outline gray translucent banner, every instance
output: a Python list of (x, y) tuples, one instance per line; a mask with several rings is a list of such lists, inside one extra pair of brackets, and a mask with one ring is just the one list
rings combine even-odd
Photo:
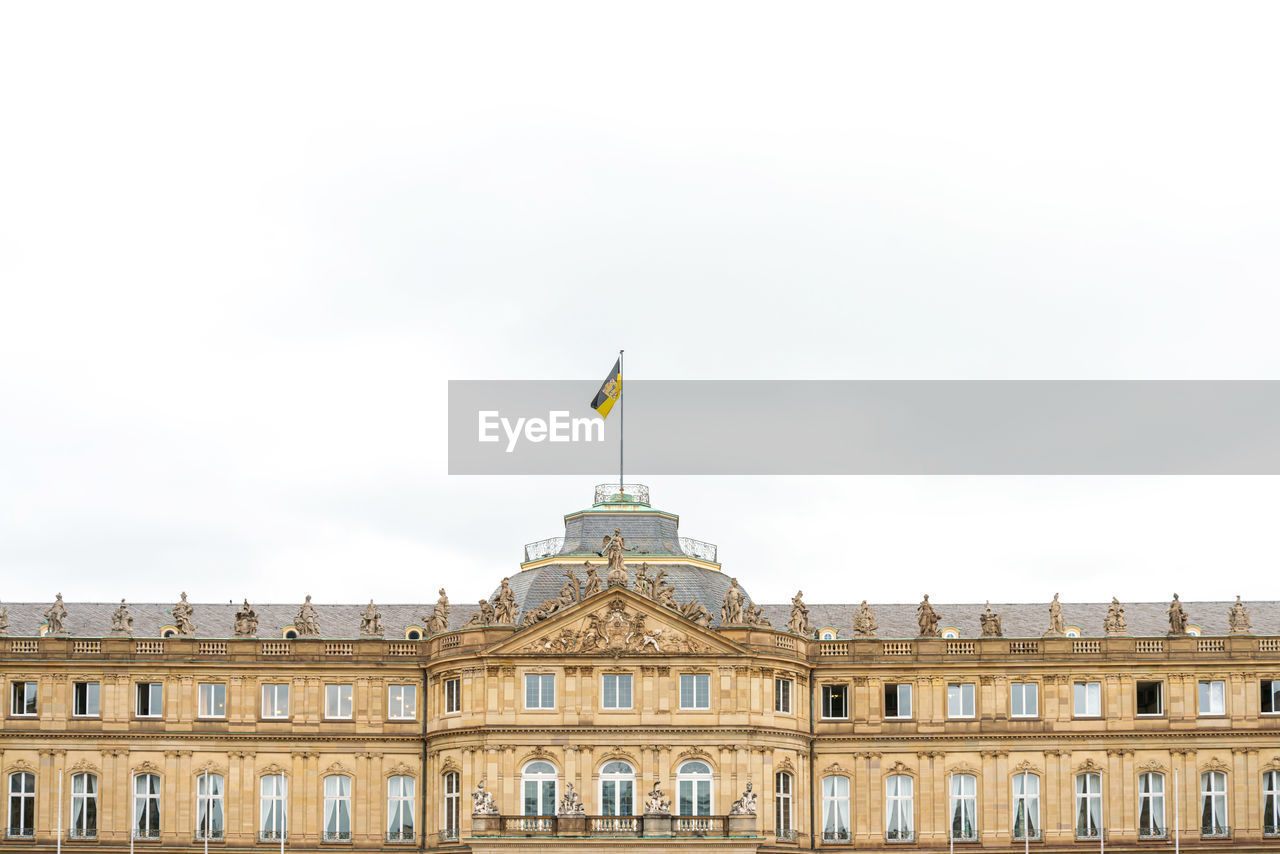
[[(1280, 381), (626, 381), (624, 398), (626, 470), (638, 474), (796, 474), (1280, 474)], [(622, 408), (616, 406), (603, 425), (589, 403), (600, 385), (597, 381), (450, 381), (449, 386), (449, 473), (602, 475), (617, 471)]]

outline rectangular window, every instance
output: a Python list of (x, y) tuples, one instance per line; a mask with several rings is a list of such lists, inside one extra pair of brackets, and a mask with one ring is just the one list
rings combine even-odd
[(444, 683), (445, 699), (445, 714), (461, 712), (460, 677), (447, 678)]
[(162, 683), (136, 683), (136, 717), (161, 717), (163, 713), (162, 704)]
[(285, 719), (289, 717), (289, 703), (290, 685), (286, 683), (279, 684), (263, 684), (262, 689), (262, 717), (269, 719)]
[(948, 717), (952, 719), (974, 718), (975, 714), (975, 687), (973, 683), (962, 683), (960, 684), (948, 684), (947, 689), (947, 697)]
[(1076, 682), (1074, 686), (1074, 717), (1101, 717), (1101, 682)]
[(827, 719), (848, 719), (848, 687), (844, 685), (823, 685), (822, 690), (822, 718)]
[(793, 680), (780, 678), (775, 678), (775, 713), (792, 714), (792, 700)]
[(198, 716), (204, 718), (224, 718), (226, 714), (226, 686), (222, 683), (203, 683), (198, 685)]
[(1157, 681), (1137, 681), (1135, 692), (1135, 708), (1137, 716), (1158, 717), (1163, 715), (1163, 682)]
[(79, 717), (97, 717), (100, 713), (100, 685), (96, 682), (76, 682), (73, 686), (73, 715)]
[(388, 690), (388, 718), (394, 720), (416, 720), (416, 685), (391, 685)]
[(1275, 680), (1265, 679), (1261, 681), (1261, 714), (1280, 714), (1280, 680)]
[(680, 675), (679, 698), (681, 709), (709, 709), (709, 674), (703, 673), (685, 673)]
[(33, 681), (26, 682), (16, 681), (12, 683), (12, 695), (11, 716), (35, 716), (37, 712), (37, 683)]
[(331, 684), (325, 686), (325, 718), (330, 719), (351, 719), (353, 715), (353, 686), (349, 684)]
[(613, 674), (607, 673), (602, 675), (602, 705), (603, 709), (623, 710), (632, 708), (632, 679), (631, 674)]
[(1034, 718), (1038, 716), (1038, 683), (1033, 682), (1021, 683), (1011, 683), (1011, 717), (1018, 718)]
[(525, 674), (525, 709), (555, 709), (555, 674)]
[(886, 719), (908, 719), (912, 717), (912, 685), (908, 683), (886, 683), (884, 694), (884, 715)]
[(1221, 681), (1199, 681), (1199, 716), (1218, 716), (1225, 715), (1225, 683)]

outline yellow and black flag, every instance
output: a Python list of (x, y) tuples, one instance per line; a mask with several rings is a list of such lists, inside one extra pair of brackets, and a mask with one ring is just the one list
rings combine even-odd
[(604, 381), (591, 403), (591, 407), (600, 413), (602, 417), (606, 418), (621, 394), (622, 388), (621, 365), (621, 358), (619, 358)]

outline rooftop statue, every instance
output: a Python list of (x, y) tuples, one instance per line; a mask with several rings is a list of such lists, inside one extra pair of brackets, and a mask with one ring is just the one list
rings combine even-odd
[(757, 795), (753, 790), (752, 782), (748, 781), (745, 790), (742, 795), (738, 800), (734, 801), (731, 807), (730, 815), (755, 815), (757, 806)]
[(1229, 634), (1251, 634), (1252, 629), (1250, 616), (1248, 608), (1243, 604), (1239, 595), (1238, 595), (1235, 603), (1230, 610), (1229, 615)]
[(307, 594), (304, 602), (297, 613), (294, 626), (299, 637), (317, 637), (320, 633), (317, 609), (311, 604), (311, 595)]
[(1060, 637), (1065, 636), (1065, 620), (1063, 616), (1062, 609), (1059, 599), (1059, 594), (1056, 592), (1049, 607), (1050, 615), (1049, 628), (1044, 637)]
[(510, 588), (508, 578), (502, 578), (497, 599), (495, 603), (495, 611), (493, 623), (501, 625), (514, 625), (516, 621), (516, 605), (514, 593)]
[(0, 607), (0, 635), (7, 635), (9, 628), (9, 616), (7, 607)]
[(602, 587), (602, 583), (597, 573), (597, 568), (586, 561), (584, 566), (586, 577), (586, 581), (581, 594), (581, 598), (588, 598), (595, 595), (601, 591)]
[(924, 638), (941, 636), (938, 628), (939, 616), (929, 602), (928, 594), (924, 594), (923, 599), (917, 609), (917, 615), (920, 632), (919, 637)]
[(44, 612), (47, 623), (47, 633), (52, 636), (67, 634), (64, 624), (67, 614), (67, 610), (63, 602), (62, 595), (58, 593), (54, 602), (49, 609)]
[(667, 575), (664, 568), (659, 567), (653, 581), (653, 598), (664, 606), (673, 609), (679, 609), (679, 604), (675, 597), (675, 589), (673, 585), (663, 582)]
[(195, 631), (192, 619), (194, 608), (187, 602), (187, 595), (184, 591), (180, 596), (180, 601), (174, 605), (170, 612), (178, 635), (186, 637), (194, 635)]
[(979, 617), (981, 625), (981, 637), (994, 637), (998, 638), (1003, 636), (1002, 631), (1001, 618), (999, 614), (992, 611), (988, 600), (983, 613)]
[(1107, 636), (1122, 636), (1127, 635), (1127, 624), (1125, 614), (1125, 608), (1115, 596), (1108, 608), (1108, 612), (1104, 620), (1104, 631)]
[(1166, 612), (1168, 616), (1170, 625), (1169, 636), (1186, 635), (1187, 631), (1188, 616), (1179, 599), (1178, 595), (1175, 593), (1172, 601), (1168, 607)]
[(809, 611), (803, 600), (803, 591), (799, 590), (792, 599), (791, 613), (787, 626), (787, 631), (794, 634), (805, 636), (810, 635)]
[(112, 615), (111, 635), (114, 637), (128, 637), (132, 635), (133, 625), (133, 618), (129, 613), (126, 605), (126, 601), (122, 599), (120, 605)]
[(744, 598), (736, 578), (731, 578), (731, 585), (724, 595), (721, 616), (721, 625), (741, 625), (744, 621)]
[(480, 609), (473, 614), (466, 624), (468, 626), (492, 625), (495, 620), (495, 614), (494, 607), (489, 603), (487, 599), (481, 599), (478, 604)]
[(366, 607), (361, 612), (360, 637), (384, 637), (384, 628), (379, 611), (372, 598)]
[(620, 528), (616, 528), (614, 534), (603, 539), (600, 555), (607, 559), (608, 565), (607, 583), (609, 587), (627, 585), (628, 577), (624, 560), (624, 553), (632, 550), (625, 547), (625, 540), (621, 533)]
[(771, 623), (762, 613), (762, 606), (749, 603), (744, 612), (744, 621), (749, 625), (759, 627), (771, 627)]
[(439, 588), (439, 598), (430, 617), (425, 619), (427, 635), (434, 635), (447, 631), (450, 613), (450, 604), (444, 588)]
[(256, 637), (258, 627), (258, 618), (255, 611), (246, 598), (241, 608), (235, 615), (233, 630), (236, 637)]
[(680, 613), (688, 619), (705, 628), (711, 625), (712, 616), (708, 609), (696, 600), (690, 600), (683, 605), (678, 609)]
[(643, 562), (637, 572), (633, 586), (634, 590), (644, 596), (648, 597), (652, 597), (652, 586), (647, 574), (648, 569), (647, 562)]
[(858, 638), (875, 638), (878, 625), (873, 611), (864, 599), (853, 618), (853, 626), (854, 636)]
[(581, 590), (581, 586), (572, 568), (567, 567), (564, 572), (566, 579), (565, 585), (561, 588), (560, 598), (563, 605), (574, 604), (582, 600)]

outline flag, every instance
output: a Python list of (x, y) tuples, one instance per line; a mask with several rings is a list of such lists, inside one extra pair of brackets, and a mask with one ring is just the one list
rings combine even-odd
[(599, 412), (605, 419), (620, 396), (622, 388), (621, 367), (621, 358), (615, 364), (601, 386), (591, 403), (591, 407)]

